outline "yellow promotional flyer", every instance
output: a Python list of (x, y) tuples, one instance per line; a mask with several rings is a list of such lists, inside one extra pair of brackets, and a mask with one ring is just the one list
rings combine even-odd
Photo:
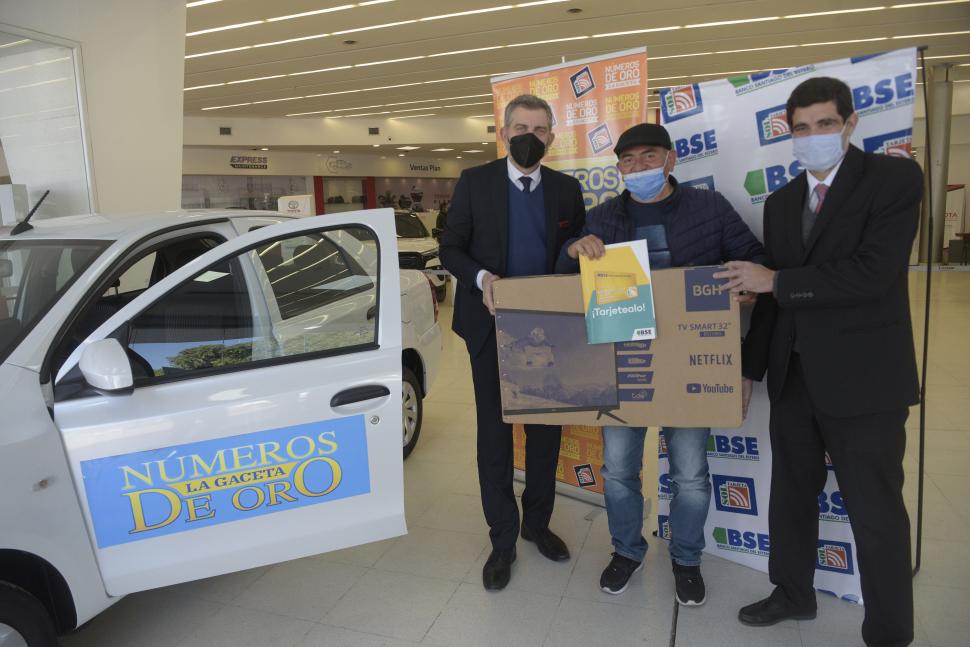
[(647, 340), (656, 338), (656, 322), (647, 246), (643, 239), (606, 246), (606, 253), (600, 259), (592, 260), (580, 255), (580, 271), (586, 322), (587, 342), (591, 344)]

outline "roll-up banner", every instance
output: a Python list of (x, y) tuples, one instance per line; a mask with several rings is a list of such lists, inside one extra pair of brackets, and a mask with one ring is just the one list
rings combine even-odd
[[(554, 141), (543, 160), (543, 164), (576, 177), (581, 185), (587, 210), (620, 193), (622, 188), (613, 148), (620, 134), (633, 125), (647, 121), (647, 48), (638, 48), (499, 77), (492, 79), (493, 106), (496, 126), (504, 125), (504, 110), (507, 103), (521, 94), (533, 94), (546, 100), (552, 109)], [(596, 493), (602, 506), (603, 484), (600, 469), (603, 460), (600, 427), (564, 426), (557, 475), (559, 482)], [(515, 468), (524, 469), (524, 434), (521, 425), (516, 425), (514, 433)], [(499, 158), (507, 155), (501, 137), (497, 137), (497, 151)]]
[[(682, 185), (721, 191), (760, 239), (762, 230), (762, 205), (766, 198), (804, 170), (793, 157), (785, 106), (788, 96), (799, 83), (812, 76), (830, 76), (844, 80), (852, 90), (854, 107), (860, 119), (851, 142), (865, 152), (912, 157), (913, 104), (916, 97), (916, 48), (888, 52), (663, 89), (660, 93), (661, 120), (670, 133), (678, 155), (674, 175)], [(708, 448), (713, 493), (705, 533), (707, 552), (766, 571), (770, 545), (768, 530), (771, 460), (768, 426), (769, 401), (762, 386), (757, 384), (745, 425), (739, 429), (713, 429)], [(815, 586), (852, 601), (862, 602), (857, 562), (858, 555), (837, 481), (829, 464), (828, 480), (819, 500), (820, 518)], [(669, 538), (670, 486), (666, 448), (660, 443), (658, 533)]]

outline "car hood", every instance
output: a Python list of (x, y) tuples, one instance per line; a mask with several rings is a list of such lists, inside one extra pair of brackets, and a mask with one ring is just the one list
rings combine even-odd
[(407, 238), (397, 237), (398, 252), (415, 252), (422, 253), (433, 252), (437, 253), (438, 249), (438, 244), (436, 240), (430, 237), (422, 238)]

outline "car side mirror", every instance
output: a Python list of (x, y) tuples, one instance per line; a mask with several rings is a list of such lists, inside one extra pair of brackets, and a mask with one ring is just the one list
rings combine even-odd
[(13, 273), (13, 264), (12, 260), (6, 259), (0, 259), (0, 279), (12, 277)]
[(78, 366), (86, 382), (97, 391), (106, 395), (121, 395), (133, 393), (133, 376), (130, 363), (126, 354), (120, 343), (116, 339), (108, 338), (93, 342), (86, 347), (82, 353)]
[(436, 227), (432, 229), (432, 235), (435, 239), (439, 239), (443, 233), (444, 230)]

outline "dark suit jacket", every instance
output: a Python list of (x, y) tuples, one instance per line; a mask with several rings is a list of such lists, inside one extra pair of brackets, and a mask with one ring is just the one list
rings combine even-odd
[(851, 145), (834, 179), (806, 246), (802, 243), (801, 216), (808, 195), (805, 172), (769, 197), (764, 208), (764, 241), (770, 267), (778, 270), (774, 294), (759, 294), (743, 349), (743, 374), (759, 381), (767, 370), (769, 395), (773, 402), (780, 397), (796, 336), (808, 392), (818, 410), (834, 417), (849, 417), (905, 407), (918, 402), (918, 381), (908, 296), (908, 261), (918, 224), (923, 183), (921, 168), (911, 160), (866, 153)]
[[(464, 339), (472, 356), (479, 353), (494, 323), (494, 319), (482, 302), (482, 293), (475, 284), (478, 272), (483, 269), (499, 276), (504, 276), (507, 264), (509, 226), (508, 197), (509, 186), (507, 158), (501, 159), (463, 171), (455, 188), (449, 207), (446, 228), (441, 241), (440, 256), (443, 266), (457, 278), (452, 329)], [(563, 242), (575, 236), (584, 224), (585, 206), (579, 182), (575, 178), (543, 166), (539, 187), (543, 192), (546, 221), (546, 272), (551, 274)]]

